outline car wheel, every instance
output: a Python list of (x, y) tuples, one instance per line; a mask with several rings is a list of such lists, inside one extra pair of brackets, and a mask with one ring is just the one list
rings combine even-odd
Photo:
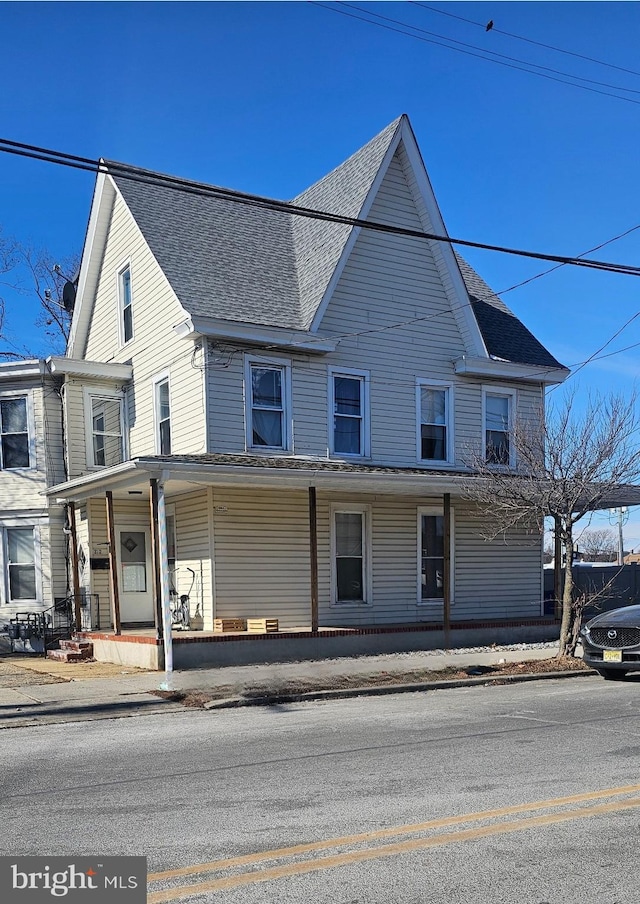
[(621, 681), (626, 679), (627, 673), (625, 670), (614, 669), (606, 668), (602, 668), (597, 670), (602, 677), (606, 680)]

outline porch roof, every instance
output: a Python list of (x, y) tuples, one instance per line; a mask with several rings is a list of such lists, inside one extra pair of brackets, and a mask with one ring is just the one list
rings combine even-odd
[(218, 485), (263, 488), (305, 489), (311, 486), (331, 490), (429, 496), (445, 494), (460, 495), (471, 474), (470, 470), (452, 468), (440, 469), (373, 465), (332, 460), (282, 456), (262, 456), (242, 454), (208, 453), (196, 455), (151, 456), (136, 458), (108, 469), (101, 469), (50, 488), (46, 494), (62, 501), (82, 501), (109, 490), (117, 497), (126, 498), (143, 492), (151, 478), (162, 478), (167, 494), (187, 492), (197, 485)]
[[(434, 496), (449, 493), (454, 497), (464, 496), (470, 480), (483, 480), (467, 468), (447, 468), (407, 467), (289, 456), (268, 456), (222, 453), (205, 453), (196, 455), (147, 456), (132, 459), (110, 468), (98, 470), (50, 488), (45, 494), (62, 502), (80, 502), (110, 490), (116, 498), (127, 498), (145, 493), (152, 478), (162, 479), (167, 495), (191, 491), (197, 486), (226, 486), (287, 489), (306, 489), (310, 487), (345, 492), (380, 493), (394, 495)], [(599, 510), (624, 506), (640, 505), (640, 485), (621, 485), (612, 489), (598, 505)]]

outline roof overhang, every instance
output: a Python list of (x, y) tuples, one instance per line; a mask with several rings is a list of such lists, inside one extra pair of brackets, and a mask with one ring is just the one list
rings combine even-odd
[(199, 486), (220, 486), (269, 489), (303, 490), (313, 487), (330, 491), (389, 494), (404, 496), (440, 496), (446, 493), (456, 496), (463, 496), (463, 486), (468, 483), (469, 476), (458, 473), (433, 473), (408, 469), (361, 469), (329, 470), (314, 466), (312, 460), (305, 466), (288, 467), (283, 461), (282, 467), (232, 464), (212, 464), (139, 458), (114, 467), (91, 473), (48, 489), (46, 494), (57, 502), (80, 502), (103, 494), (109, 490), (117, 497), (126, 498), (148, 494), (149, 480), (161, 479), (168, 494), (192, 491)]
[(463, 356), (454, 362), (455, 374), (486, 378), (504, 378), (513, 380), (549, 384), (558, 384), (566, 380), (570, 373), (569, 369), (516, 363), (489, 358)]
[(301, 330), (292, 330), (275, 327), (249, 324), (209, 317), (192, 316), (174, 326), (174, 332), (181, 338), (192, 339), (202, 337), (227, 341), (238, 341), (244, 344), (260, 346), (270, 345), (277, 348), (301, 351), (317, 354), (324, 354), (335, 350), (339, 340), (318, 336), (317, 334)]
[(110, 380), (118, 382), (131, 380), (133, 376), (133, 367), (129, 364), (121, 364), (92, 361), (59, 356), (50, 356), (46, 362), (52, 374), (67, 375)]
[(0, 362), (0, 379), (12, 380), (39, 377), (47, 373), (44, 360), (40, 359), (24, 359), (15, 361), (4, 361)]

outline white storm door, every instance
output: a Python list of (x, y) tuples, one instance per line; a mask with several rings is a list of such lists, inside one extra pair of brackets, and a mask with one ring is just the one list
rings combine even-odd
[(154, 618), (152, 565), (151, 556), (150, 529), (140, 526), (130, 527), (116, 527), (116, 539), (118, 574), (118, 585), (120, 601), (120, 614), (121, 622), (153, 622)]

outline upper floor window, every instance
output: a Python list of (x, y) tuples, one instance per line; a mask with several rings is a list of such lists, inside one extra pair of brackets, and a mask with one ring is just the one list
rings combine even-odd
[(131, 278), (131, 271), (129, 265), (119, 272), (118, 277), (118, 286), (120, 313), (121, 323), (120, 321), (121, 344), (125, 344), (133, 338), (133, 316), (132, 301)]
[(367, 456), (369, 452), (368, 421), (368, 374), (354, 371), (338, 372), (330, 371), (330, 451), (334, 454), (357, 456)]
[(27, 396), (21, 396), (13, 398), (0, 398), (0, 466), (4, 469), (30, 468), (30, 443), (29, 438)]
[(156, 381), (154, 385), (155, 397), (156, 434), (157, 450), (162, 455), (171, 455), (171, 431), (170, 408), (169, 380), (167, 376)]
[(419, 435), (418, 440), (420, 461), (445, 462), (451, 459), (451, 440), (450, 387), (446, 386), (419, 381), (417, 389), (418, 397)]
[(90, 448), (89, 463), (94, 466), (101, 467), (110, 467), (120, 463), (124, 460), (124, 440), (122, 399), (118, 397), (100, 396), (88, 396), (88, 412), (90, 420)]
[(511, 433), (513, 420), (513, 412), (515, 401), (515, 393), (511, 391), (500, 392), (491, 390), (484, 390), (484, 449), (485, 459), (488, 463), (507, 466), (514, 464), (514, 452)]
[(290, 446), (289, 416), (288, 412), (290, 393), (289, 380), (290, 368), (288, 363), (247, 358), (245, 377), (247, 408), (246, 414), (247, 426), (247, 447), (257, 449), (287, 450)]
[(7, 602), (32, 601), (37, 599), (35, 532), (33, 526), (26, 528), (6, 528), (5, 533), (5, 544), (6, 566)]

